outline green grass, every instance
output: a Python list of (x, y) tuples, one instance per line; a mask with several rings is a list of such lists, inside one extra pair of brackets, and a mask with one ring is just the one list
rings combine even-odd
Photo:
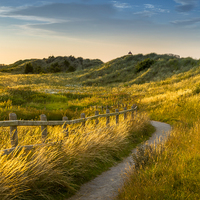
[[(89, 107), (98, 105), (98, 110), (102, 113), (100, 106), (107, 105), (113, 113), (119, 102), (120, 108), (118, 109), (123, 110), (122, 104), (128, 104), (128, 108), (136, 103), (140, 112), (147, 111), (151, 119), (170, 123), (174, 128), (172, 136), (164, 146), (164, 151), (154, 150), (149, 154), (147, 149), (146, 153), (149, 158), (145, 165), (139, 169), (134, 169), (126, 175), (124, 187), (120, 191), (118, 198), (127, 199), (199, 199), (199, 194), (198, 190), (199, 186), (199, 138), (198, 134), (199, 130), (200, 110), (199, 102), (200, 96), (200, 75), (199, 60), (194, 60), (190, 58), (179, 58), (169, 55), (159, 55), (158, 54), (124, 56), (113, 60), (100, 66), (91, 67), (71, 73), (43, 74), (30, 74), (26, 75), (2, 73), (0, 75), (0, 120), (8, 119), (9, 112), (16, 112), (19, 119), (38, 119), (40, 114), (46, 114), (48, 119), (57, 119), (61, 120), (62, 116), (66, 115), (71, 119), (79, 118), (81, 113), (85, 112), (87, 117), (93, 115), (96, 109)], [(69, 156), (73, 163), (77, 164), (77, 168), (73, 168), (73, 178), (76, 177), (82, 180), (88, 180), (100, 172), (99, 168), (105, 169), (112, 164), (119, 161), (122, 157), (127, 155), (129, 151), (136, 144), (147, 138), (144, 136), (134, 140), (134, 145), (124, 145), (127, 149), (116, 151), (111, 149), (118, 146), (118, 142), (114, 142), (112, 148), (109, 148), (109, 156), (110, 161), (105, 163), (99, 160), (106, 151), (96, 157), (88, 158), (87, 153), (99, 149), (98, 145), (91, 148), (85, 143), (81, 148), (85, 147), (89, 149), (83, 155), (83, 160), (75, 153), (76, 159)], [(30, 131), (23, 129), (21, 136), (21, 144), (28, 144), (39, 141), (39, 136), (33, 137), (34, 134)], [(75, 179), (66, 186), (64, 182), (64, 187), (59, 181), (56, 187), (62, 194), (67, 191), (69, 194), (73, 193), (73, 188), (79, 188), (73, 185), (77, 183)], [(139, 63), (148, 58), (156, 61), (150, 67), (137, 73), (134, 67)], [(8, 129), (4, 134), (1, 134), (2, 141), (9, 141)], [(2, 143), (1, 149), (9, 147), (9, 142)], [(52, 134), (51, 141), (58, 140), (56, 134)], [(88, 170), (88, 163), (91, 163), (94, 170)], [(81, 127), (77, 127), (69, 129), (73, 132)], [(51, 193), (49, 197), (45, 196), (42, 198), (54, 198)], [(142, 131), (151, 129), (147, 128), (141, 128)], [(59, 131), (58, 137), (63, 138)], [(80, 166), (83, 171), (78, 171)], [(75, 137), (70, 140), (76, 141)], [(69, 147), (74, 146), (69, 143)], [(74, 161), (78, 159), (78, 164)], [(23, 136), (26, 132), (27, 136)], [(84, 173), (85, 177), (81, 177)]]

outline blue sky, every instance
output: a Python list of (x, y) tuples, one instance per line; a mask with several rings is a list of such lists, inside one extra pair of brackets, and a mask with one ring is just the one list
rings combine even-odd
[(107, 61), (126, 54), (130, 51), (134, 54), (142, 53), (144, 54), (154, 52), (162, 54), (165, 53), (171, 53), (186, 57), (200, 58), (200, 4), (199, 0), (153, 0), (149, 1), (143, 0), (138, 1), (132, 0), (120, 0), (116, 1), (104, 0), (48, 0), (44, 1), (36, 0), (0, 0), (0, 63), (8, 64), (21, 59), (38, 58), (43, 58), (51, 55), (58, 56), (65, 56), (74, 55), (75, 57), (94, 58), (98, 58)]

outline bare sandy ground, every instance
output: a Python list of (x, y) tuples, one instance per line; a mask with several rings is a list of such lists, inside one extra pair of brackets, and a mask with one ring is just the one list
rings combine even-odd
[[(103, 173), (91, 181), (81, 186), (80, 190), (73, 196), (69, 199), (67, 200), (109, 200), (118, 193), (117, 192), (117, 191), (123, 183), (123, 181), (122, 174), (123, 174), (129, 169), (130, 165), (130, 164), (134, 164), (132, 158), (131, 154), (130, 156), (125, 159), (120, 163), (109, 170)], [(147, 142), (149, 144), (156, 144), (159, 142), (164, 141), (169, 134), (170, 134), (171, 126), (165, 123), (158, 122), (154, 121), (151, 121), (152, 124), (156, 129), (155, 133), (152, 136)], [(133, 149), (132, 153), (136, 152), (136, 149)]]

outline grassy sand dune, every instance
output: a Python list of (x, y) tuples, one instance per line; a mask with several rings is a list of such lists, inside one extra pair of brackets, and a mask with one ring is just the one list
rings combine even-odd
[[(25, 74), (12, 74), (4, 72), (0, 74), (0, 120), (6, 120), (10, 112), (16, 112), (19, 119), (38, 119), (39, 115), (43, 113), (47, 115), (48, 120), (61, 120), (65, 114), (71, 119), (79, 118), (82, 111), (88, 116), (92, 116), (97, 108), (102, 114), (101, 105), (108, 106), (113, 113), (118, 106), (121, 111), (125, 105), (130, 106), (137, 103), (139, 112), (147, 112), (151, 119), (170, 123), (174, 128), (173, 134), (169, 141), (164, 145), (162, 153), (156, 150), (146, 150), (149, 160), (141, 169), (133, 170), (127, 178), (130, 182), (134, 182), (134, 187), (127, 181), (124, 187), (119, 195), (124, 199), (133, 197), (137, 199), (184, 199), (199, 199), (199, 139), (200, 103), (200, 74), (199, 61), (191, 58), (179, 58), (173, 55), (160, 55), (154, 54), (125, 56), (113, 60), (100, 66), (96, 66), (70, 73)], [(35, 196), (45, 199), (55, 199), (54, 195), (46, 192), (54, 188), (61, 194), (67, 193), (71, 195), (77, 187), (77, 180), (85, 181), (90, 179), (124, 156), (128, 150), (123, 150), (123, 146), (134, 147), (127, 145), (132, 140), (134, 144), (143, 141), (140, 139), (134, 139), (126, 133), (134, 133), (137, 126), (134, 122), (126, 122), (122, 127), (105, 134), (96, 132), (85, 141), (84, 131), (79, 127), (72, 127), (72, 133), (77, 132), (76, 137), (73, 133), (67, 140), (63, 139), (62, 133), (59, 129), (51, 130), (49, 141), (53, 141), (62, 139), (66, 145), (59, 145), (52, 147), (45, 147), (48, 151), (40, 149), (27, 155), (18, 153), (19, 157), (1, 157), (2, 161), (1, 168), (2, 199), (22, 198), (29, 199)], [(39, 132), (36, 128), (28, 129), (22, 128), (19, 133), (21, 138), (20, 145), (38, 142)], [(8, 148), (9, 144), (8, 130), (1, 128), (1, 149)], [(144, 125), (143, 121), (135, 133), (145, 134), (149, 127)], [(46, 151), (40, 162), (38, 155)], [(51, 180), (45, 176), (49, 169)], [(16, 182), (14, 173), (21, 180)], [(35, 169), (31, 163), (38, 163)], [(41, 161), (41, 166), (45, 165), (39, 174)], [(58, 180), (54, 177), (65, 177)], [(92, 122), (87, 131), (92, 128)], [(22, 166), (28, 166), (25, 170)], [(113, 138), (114, 133), (117, 140)], [(130, 188), (135, 187), (137, 191)], [(103, 143), (103, 139), (108, 142)], [(12, 165), (16, 167), (7, 167)]]

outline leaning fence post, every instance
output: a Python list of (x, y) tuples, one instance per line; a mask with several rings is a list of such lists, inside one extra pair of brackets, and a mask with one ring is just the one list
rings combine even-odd
[[(99, 115), (99, 111), (95, 111), (95, 115), (98, 116)], [(99, 122), (98, 117), (96, 120), (96, 126)]]
[[(85, 113), (81, 113), (81, 118), (85, 119)], [(83, 128), (85, 125), (85, 121), (83, 121), (82, 124)]]
[[(67, 124), (65, 123), (63, 125), (63, 131), (65, 135), (65, 137), (68, 137), (68, 131)], [(64, 116), (62, 119), (64, 122), (68, 121), (68, 117)]]
[[(119, 122), (119, 114), (117, 114), (116, 117), (116, 124), (120, 123)], [(118, 113), (119, 111), (119, 109), (116, 109), (115, 112)]]
[[(45, 141), (47, 137), (47, 125), (41, 125), (42, 140), (42, 142), (46, 142)], [(47, 121), (47, 118), (45, 114), (41, 114), (40, 116), (40, 120), (43, 121)]]
[(135, 113), (136, 111), (135, 117), (137, 117), (137, 106), (135, 104), (136, 109), (135, 107)]
[(131, 113), (131, 117), (133, 120), (134, 116), (134, 107), (135, 109), (134, 105), (130, 108), (132, 109)]
[[(16, 147), (18, 144), (18, 139), (17, 126), (10, 126), (10, 135), (11, 145), (12, 147)], [(14, 113), (10, 113), (9, 116), (9, 120), (17, 120), (17, 115)]]
[[(126, 120), (127, 113), (124, 113), (124, 120)], [(127, 107), (124, 107), (124, 111), (128, 110), (127, 109)]]
[[(110, 121), (110, 117), (108, 115), (106, 118), (106, 125), (109, 125)], [(109, 114), (110, 112), (108, 108), (106, 111), (106, 114)]]
[(135, 117), (137, 117), (137, 108), (136, 104), (133, 105), (135, 113)]

